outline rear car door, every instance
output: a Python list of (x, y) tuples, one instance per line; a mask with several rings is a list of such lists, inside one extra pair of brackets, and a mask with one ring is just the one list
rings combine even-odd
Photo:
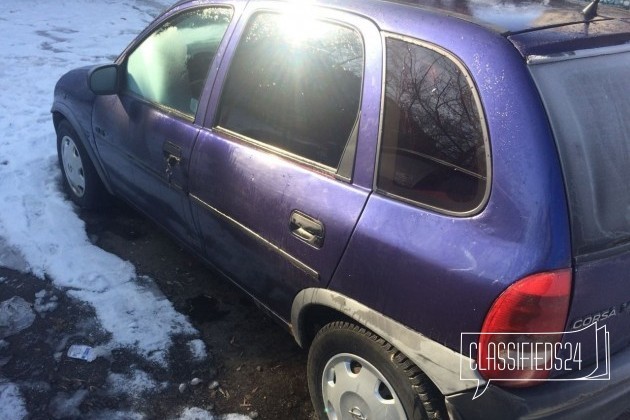
[(194, 214), (202, 234), (207, 258), (267, 305), (272, 310), (287, 320), (293, 298), (303, 288), (327, 286), (333, 274), (370, 193), (369, 182), (360, 183), (371, 177), (376, 140), (381, 74), (380, 35), (369, 21), (342, 13), (298, 6), (288, 12), (272, 1), (253, 4), (237, 30), (242, 34), (217, 81), (223, 87), (213, 92), (205, 128), (200, 134), (193, 153), (192, 166), (194, 173), (190, 188)]
[(194, 232), (187, 195), (190, 154), (199, 131), (194, 122), (208, 72), (232, 18), (233, 10), (229, 6), (192, 7), (175, 13), (155, 28), (125, 55), (120, 67), (121, 95), (98, 97), (94, 112), (94, 124), (98, 147), (117, 191), (185, 242), (198, 246), (198, 235)]

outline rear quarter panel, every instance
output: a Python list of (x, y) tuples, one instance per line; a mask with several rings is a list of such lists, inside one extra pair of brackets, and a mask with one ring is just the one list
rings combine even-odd
[(370, 197), (330, 287), (363, 303), (431, 338), (454, 349), (459, 349), (460, 332), (479, 332), (486, 313), (497, 296), (514, 281), (532, 273), (570, 266), (571, 258), (566, 200), (557, 155), (548, 123), (539, 97), (525, 66), (525, 61), (505, 38), (473, 24), (456, 19), (408, 8), (391, 19), (375, 10), (364, 10), (374, 16), (383, 16), (377, 23), (384, 31), (411, 37), (441, 46), (460, 58), (474, 79), (488, 126), (492, 160), (491, 192), (485, 208), (473, 217), (453, 217), (398, 202), (375, 193)]

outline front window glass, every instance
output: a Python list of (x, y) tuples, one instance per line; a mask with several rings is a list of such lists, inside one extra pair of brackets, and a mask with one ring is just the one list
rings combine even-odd
[(337, 168), (357, 118), (360, 103), (363, 69), (363, 47), (361, 38), (355, 30), (337, 24), (289, 15), (259, 14), (250, 23), (235, 54), (221, 100), (218, 123), (221, 127), (281, 150), (332, 168)]
[(127, 60), (126, 86), (128, 90), (152, 102), (171, 108), (188, 115), (194, 116), (209, 67), (232, 17), (232, 10), (227, 8), (204, 8), (185, 12), (170, 20), (155, 31), (137, 47)]
[(475, 209), (484, 199), (486, 187), (486, 165), (487, 159), (482, 120), (472, 87), (461, 68), (445, 55), (428, 48), (396, 38), (388, 38), (386, 42), (386, 86), (381, 146), (377, 182), (377, 187), (380, 191), (415, 202), (451, 212), (466, 212)]

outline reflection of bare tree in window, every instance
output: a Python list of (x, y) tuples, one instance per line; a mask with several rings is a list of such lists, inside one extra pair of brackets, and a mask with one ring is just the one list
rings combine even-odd
[(398, 147), (411, 150), (432, 156), (476, 173), (482, 172), (484, 160), (478, 156), (477, 149), (483, 142), (478, 114), (470, 86), (464, 75), (454, 63), (445, 56), (419, 46), (395, 40), (388, 40), (387, 64), (388, 68), (386, 86), (388, 98), (398, 104), (401, 113), (399, 122)]
[(463, 212), (474, 209), (484, 197), (486, 177), (486, 163), (484, 140), (480, 116), (471, 86), (464, 73), (452, 59), (431, 49), (401, 40), (389, 38), (387, 42), (386, 85), (382, 140), (377, 186), (382, 190), (410, 200), (450, 211)]

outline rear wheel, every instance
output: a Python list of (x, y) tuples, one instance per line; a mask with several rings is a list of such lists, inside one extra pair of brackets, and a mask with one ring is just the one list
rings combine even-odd
[(79, 206), (83, 208), (96, 208), (102, 205), (107, 194), (101, 180), (92, 163), (84, 147), (75, 131), (67, 121), (64, 120), (59, 123), (57, 130), (57, 147), (59, 162), (63, 175), (63, 180), (64, 188), (71, 199)]
[(447, 418), (443, 398), (435, 386), (422, 371), (390, 344), (375, 334), (359, 326), (346, 322), (333, 322), (322, 328), (314, 339), (309, 352), (308, 365), (308, 385), (316, 412), (321, 419), (346, 419), (350, 420), (371, 419), (434, 419)]

